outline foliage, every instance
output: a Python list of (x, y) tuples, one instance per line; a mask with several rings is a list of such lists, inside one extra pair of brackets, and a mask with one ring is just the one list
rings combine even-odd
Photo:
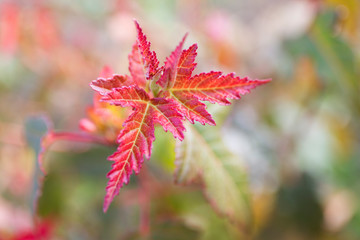
[[(152, 144), (155, 139), (154, 132), (154, 124), (159, 123), (165, 131), (170, 131), (174, 137), (183, 140), (185, 130), (182, 121), (185, 116), (191, 123), (197, 121), (203, 124), (207, 123), (214, 126), (215, 122), (206, 110), (205, 104), (199, 101), (206, 101), (226, 105), (231, 103), (226, 99), (238, 99), (255, 87), (265, 83), (270, 80), (252, 80), (236, 77), (232, 74), (224, 75), (220, 72), (201, 73), (195, 76), (191, 76), (196, 65), (195, 61), (197, 45), (192, 45), (188, 50), (182, 50), (186, 35), (176, 48), (166, 60), (164, 66), (158, 67), (159, 62), (154, 51), (150, 51), (150, 45), (137, 22), (135, 22), (138, 35), (129, 58), (130, 63), (129, 68), (131, 75), (114, 75), (109, 78), (100, 78), (91, 82), (91, 87), (103, 96), (100, 101), (123, 107), (132, 107), (133, 112), (125, 122), (117, 140), (119, 144), (117, 151), (108, 158), (113, 162), (112, 169), (107, 176), (109, 180), (106, 190), (104, 208), (106, 212), (114, 196), (118, 194), (121, 187), (129, 182), (130, 175), (133, 171), (138, 175), (143, 161), (143, 156), (149, 160), (151, 154)], [(221, 175), (214, 181), (224, 180)], [(241, 208), (231, 212), (242, 212)], [(227, 187), (232, 189), (231, 185)]]
[[(230, 0), (196, 1), (143, 0), (75, 1), (42, 1), (2, 0), (0, 7), (0, 239), (46, 238), (51, 239), (196, 239), (204, 240), (273, 239), (325, 240), (360, 239), (359, 222), (360, 217), (358, 173), (360, 169), (359, 81), (360, 5), (358, 0), (290, 1), (234, 1)], [(123, 124), (135, 111), (130, 107), (122, 107), (99, 100), (107, 96), (90, 90), (88, 82), (98, 76), (104, 80), (125, 75), (131, 82), (124, 87), (135, 85), (151, 99), (164, 98), (181, 107), (174, 97), (189, 96), (193, 91), (176, 92), (167, 79), (177, 78), (173, 67), (186, 50), (189, 59), (196, 58), (197, 66), (192, 71), (190, 79), (212, 69), (263, 78), (272, 77), (272, 82), (228, 106), (198, 99), (192, 103), (209, 112), (196, 120), (190, 113), (181, 114), (184, 140), (180, 141), (153, 119), (155, 140), (152, 144), (150, 161), (142, 162), (139, 174), (131, 174), (105, 214), (103, 208), (108, 173), (113, 162), (105, 161), (120, 146), (117, 139), (123, 128)], [(133, 41), (137, 33), (133, 18), (139, 19), (151, 44), (143, 42), (148, 54), (145, 64), (149, 71), (145, 79), (140, 48)], [(185, 31), (189, 32), (179, 52), (168, 55)], [(124, 79), (119, 77), (117, 86), (122, 88)]]

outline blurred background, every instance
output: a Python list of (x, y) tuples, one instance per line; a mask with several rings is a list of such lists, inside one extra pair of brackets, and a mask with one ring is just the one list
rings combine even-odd
[(360, 239), (360, 117), (359, 59), (360, 49), (360, 2), (356, 0), (159, 0), (111, 0), (107, 1), (85, 0), (0, 0), (0, 239), (60, 239), (247, 239), (231, 221), (218, 215), (206, 200), (199, 185), (181, 186), (174, 184), (173, 177), (175, 166), (174, 140), (168, 135), (157, 130), (152, 159), (146, 163), (141, 174), (132, 177), (130, 184), (123, 188), (106, 215), (101, 211), (110, 162), (105, 159), (115, 148), (93, 144), (57, 141), (45, 155), (47, 175), (43, 180), (35, 158), (39, 147), (39, 137), (48, 128), (41, 119), (45, 116), (53, 122), (54, 129), (79, 133), (78, 121), (86, 116), (88, 107), (92, 105), (93, 93), (89, 86), (90, 81), (97, 77), (104, 65), (109, 65), (117, 73), (128, 74), (128, 55), (136, 38), (133, 20), (137, 18), (162, 63), (187, 31), (186, 47), (196, 42), (199, 47), (195, 73), (219, 70), (255, 79), (272, 78), (272, 82), (260, 87), (225, 109), (227, 115), (216, 128), (220, 130), (224, 144), (245, 167), (253, 221), (253, 239)]

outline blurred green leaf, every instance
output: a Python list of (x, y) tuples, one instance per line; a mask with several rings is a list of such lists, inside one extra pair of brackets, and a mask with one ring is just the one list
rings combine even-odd
[(338, 94), (339, 90), (345, 101), (348, 100), (353, 107), (359, 106), (359, 86), (358, 71), (355, 66), (355, 57), (350, 45), (339, 35), (336, 35), (335, 30), (335, 26), (337, 19), (336, 12), (329, 10), (320, 12), (309, 31), (304, 35), (297, 39), (286, 42), (286, 49), (297, 59), (302, 56), (309, 56), (316, 61), (315, 62), (318, 73), (323, 79), (328, 89)]
[(222, 216), (226, 216), (235, 224), (245, 232), (250, 233), (252, 224), (252, 216), (247, 193), (247, 182), (245, 172), (241, 164), (240, 160), (235, 158), (227, 149), (222, 141), (219, 127), (206, 127), (199, 125), (192, 126), (188, 124), (184, 141), (178, 146), (177, 153), (177, 170), (175, 176), (176, 183), (183, 183), (188, 184), (195, 181), (199, 178), (204, 185), (204, 193), (208, 200), (217, 212)]
[(343, 233), (345, 237), (342, 239), (359, 239), (360, 237), (360, 231), (359, 227), (360, 223), (360, 211), (358, 208), (357, 210), (354, 214), (354, 215), (347, 226), (346, 227), (344, 233)]
[(149, 239), (166, 240), (183, 240), (181, 239), (194, 240), (199, 239), (199, 232), (186, 226), (180, 221), (171, 220), (167, 220), (157, 224), (152, 228), (151, 238)]

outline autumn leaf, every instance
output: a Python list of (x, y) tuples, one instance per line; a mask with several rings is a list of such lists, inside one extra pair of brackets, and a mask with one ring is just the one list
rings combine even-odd
[(129, 85), (129, 81), (128, 76), (124, 75), (115, 75), (109, 78), (103, 78), (101, 77), (96, 80), (92, 81), (91, 86), (94, 90), (98, 92), (99, 94), (104, 95), (111, 92), (113, 88), (116, 88), (124, 86)]
[(113, 74), (113, 70), (108, 66), (104, 66), (100, 74), (99, 75), (98, 82), (91, 86), (99, 92), (95, 92), (93, 98), (93, 104), (86, 109), (86, 117), (80, 119), (79, 124), (80, 129), (86, 132), (96, 135), (104, 136), (107, 141), (115, 143), (117, 136), (122, 128), (123, 121), (127, 114), (126, 109), (119, 109), (115, 106), (113, 106), (108, 103), (100, 101), (103, 94), (107, 93), (114, 87), (119, 87), (125, 85), (127, 85), (130, 80), (128, 76), (116, 75)]
[[(253, 80), (237, 77), (233, 74), (224, 75), (220, 72), (201, 73), (192, 77), (192, 73), (196, 66), (195, 60), (197, 47), (196, 43), (183, 51), (183, 47), (187, 33), (175, 49), (166, 60), (163, 66), (159, 67), (159, 63), (154, 52), (150, 50), (150, 44), (136, 20), (137, 39), (129, 56), (129, 68), (130, 76), (115, 74), (108, 78), (101, 77), (91, 82), (90, 86), (102, 96), (100, 101), (121, 107), (131, 107), (133, 111), (129, 118), (124, 122), (123, 127), (117, 138), (119, 145), (116, 152), (107, 159), (114, 162), (107, 176), (109, 180), (106, 189), (106, 194), (104, 204), (104, 211), (107, 211), (108, 207), (123, 185), (128, 183), (132, 172), (138, 174), (145, 159), (149, 159), (151, 155), (152, 145), (155, 139), (154, 132), (155, 123), (161, 125), (165, 131), (170, 131), (176, 139), (183, 140), (185, 128), (182, 121), (186, 118), (192, 123), (197, 121), (203, 124), (215, 125), (215, 122), (202, 101), (207, 101), (224, 105), (230, 104), (229, 99), (238, 99), (243, 95), (249, 93), (251, 89), (265, 83), (270, 80)], [(217, 162), (209, 156), (210, 166), (221, 167)], [(220, 171), (212, 174), (227, 179), (226, 175)], [(219, 211), (229, 215), (232, 210), (220, 209)], [(228, 185), (225, 189), (232, 188), (230, 179)], [(226, 208), (226, 204), (222, 202), (219, 206)], [(214, 184), (209, 184), (210, 192)], [(214, 196), (215, 193), (209, 192), (209, 196)], [(231, 197), (234, 193), (226, 193)], [(226, 200), (221, 198), (220, 202)], [(194, 142), (190, 144), (198, 144)], [(208, 173), (204, 173), (206, 177)]]
[(139, 74), (138, 68), (143, 68), (143, 75), (146, 79), (150, 79), (152, 77), (157, 73), (158, 69), (159, 62), (156, 56), (155, 52), (150, 50), (150, 42), (148, 42), (146, 37), (143, 33), (137, 21), (135, 21), (138, 37), (137, 35), (137, 40), (133, 48), (133, 50), (129, 57), (129, 61), (130, 63), (129, 68), (135, 83), (139, 82), (140, 83), (144, 81), (141, 76), (137, 75)]

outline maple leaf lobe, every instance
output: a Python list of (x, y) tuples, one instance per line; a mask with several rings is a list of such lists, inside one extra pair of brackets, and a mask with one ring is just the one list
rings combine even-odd
[(187, 49), (182, 51), (182, 53), (177, 67), (177, 71), (176, 82), (181, 82), (191, 77), (192, 73), (196, 66), (195, 59), (197, 55), (197, 44), (194, 44)]
[(171, 88), (173, 86), (178, 70), (178, 65), (182, 52), (183, 45), (186, 39), (188, 34), (185, 34), (185, 35), (179, 44), (171, 54), (166, 59), (163, 72), (160, 78), (156, 83), (159, 84), (162, 88), (167, 89)]
[(128, 81), (128, 76), (124, 75), (113, 75), (112, 77), (106, 78), (100, 77), (90, 83), (91, 88), (99, 93), (99, 94), (104, 95), (105, 95), (111, 92), (113, 88), (118, 88), (127, 85), (129, 80)]
[(242, 95), (249, 93), (251, 89), (270, 81), (269, 79), (265, 80), (252, 80), (247, 77), (241, 78), (236, 76), (232, 73), (223, 76), (221, 72), (211, 72), (207, 73), (201, 73), (192, 77), (186, 82), (182, 83), (181, 89), (174, 88), (174, 91), (181, 91), (189, 95), (195, 96), (200, 100), (204, 101), (208, 101), (212, 103), (216, 103), (224, 105), (229, 105), (230, 103), (227, 99), (240, 99)]
[(145, 77), (149, 80), (153, 76), (157, 73), (158, 69), (159, 62), (158, 60), (155, 52), (150, 50), (150, 42), (148, 41), (139, 24), (136, 20), (134, 20), (137, 31), (137, 36), (138, 34), (137, 40), (136, 42), (138, 46), (138, 50), (140, 54), (142, 63), (143, 65)]
[(137, 42), (133, 45), (132, 50), (128, 57), (129, 61), (129, 71), (131, 75), (132, 79), (132, 83), (133, 82), (139, 86), (144, 87), (146, 86), (146, 76), (144, 71), (144, 67), (142, 62), (142, 58)]
[(173, 135), (174, 137), (179, 139), (181, 141), (183, 140), (184, 136), (183, 132), (185, 131), (185, 128), (182, 122), (184, 118), (182, 114), (177, 111), (177, 105), (174, 101), (170, 99), (160, 98), (155, 98), (151, 99), (151, 101), (152, 105), (156, 108), (155, 114), (155, 122), (159, 123), (163, 128), (165, 132), (170, 131)]
[(111, 92), (109, 92), (105, 95), (102, 97), (102, 101), (104, 101), (114, 105), (125, 107), (130, 106), (136, 109), (141, 104), (145, 103), (149, 101), (150, 97), (147, 92), (143, 89), (135, 85), (130, 85), (132, 86), (124, 86), (117, 88), (113, 88)]
[(148, 104), (141, 104), (130, 116), (124, 123), (124, 127), (121, 131), (118, 138), (119, 144), (118, 150), (107, 159), (113, 162), (111, 171), (106, 175), (109, 179), (106, 189), (106, 192), (103, 211), (106, 212), (114, 197), (118, 194), (121, 187), (129, 182), (130, 176), (133, 170), (137, 174), (138, 174), (145, 157), (150, 159), (151, 153), (152, 143), (155, 139), (154, 130), (154, 125), (152, 119), (152, 114), (149, 114), (150, 109)]

